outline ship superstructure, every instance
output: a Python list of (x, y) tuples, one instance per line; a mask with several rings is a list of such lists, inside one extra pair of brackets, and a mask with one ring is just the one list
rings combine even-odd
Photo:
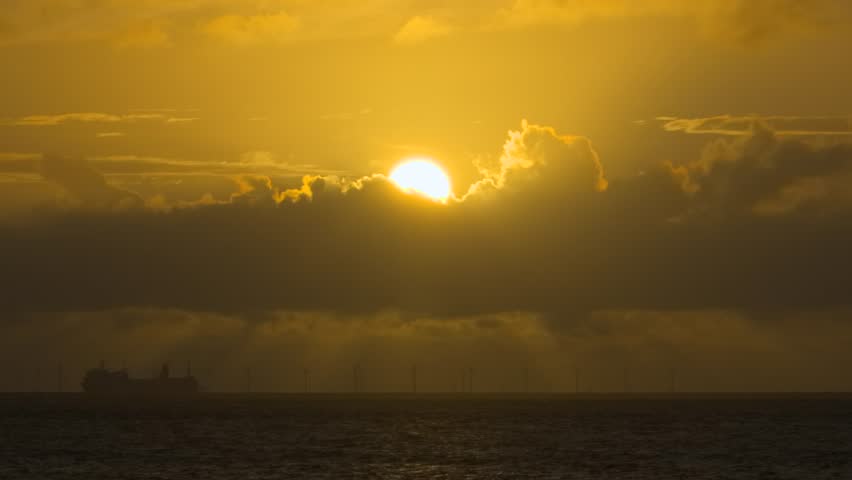
[(181, 377), (174, 377), (170, 376), (168, 364), (163, 365), (158, 376), (146, 379), (131, 378), (126, 369), (116, 370), (108, 370), (102, 363), (100, 367), (89, 370), (82, 381), (82, 387), (85, 392), (103, 394), (131, 394), (178, 395), (193, 394), (199, 391), (198, 382), (188, 369), (186, 375)]

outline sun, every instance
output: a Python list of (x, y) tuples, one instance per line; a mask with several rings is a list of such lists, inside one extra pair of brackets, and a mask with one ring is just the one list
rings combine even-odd
[(396, 167), (390, 174), (390, 179), (406, 192), (412, 192), (421, 194), (435, 201), (446, 202), (451, 193), (450, 180), (444, 171), (432, 161), (427, 159), (411, 159)]

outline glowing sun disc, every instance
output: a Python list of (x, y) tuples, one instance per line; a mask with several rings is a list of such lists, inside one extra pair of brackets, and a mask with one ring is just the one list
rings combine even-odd
[(405, 191), (418, 193), (437, 201), (444, 201), (450, 196), (451, 192), (450, 182), (448, 177), (441, 168), (429, 160), (418, 159), (405, 162), (394, 169), (390, 175), (390, 179)]

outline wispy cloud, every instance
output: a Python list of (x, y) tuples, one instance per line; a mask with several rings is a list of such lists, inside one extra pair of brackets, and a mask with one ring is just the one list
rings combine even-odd
[(731, 115), (723, 115), (700, 118), (682, 118), (667, 116), (662, 116), (655, 118), (663, 123), (661, 128), (670, 132), (682, 132), (690, 134), (705, 134), (735, 136), (745, 136), (751, 134), (755, 124), (760, 123), (765, 125), (772, 130), (775, 135), (784, 136), (841, 136), (852, 135), (852, 121), (850, 117), (836, 116), (799, 116), (759, 115), (754, 114), (741, 116)]
[(190, 118), (174, 117), (161, 113), (141, 113), (115, 114), (96, 112), (74, 112), (72, 113), (31, 115), (4, 121), (0, 125), (13, 126), (29, 126), (33, 127), (54, 126), (72, 122), (87, 123), (128, 123), (144, 121), (158, 121), (166, 123), (178, 123), (198, 120), (194, 117)]
[(25, 160), (35, 160), (39, 159), (43, 155), (36, 153), (30, 153), (8, 152), (0, 152), (0, 162), (16, 161)]
[(237, 160), (221, 161), (213, 161), (131, 155), (110, 155), (89, 157), (89, 162), (101, 172), (107, 175), (172, 176), (217, 176), (234, 177), (242, 175), (264, 175), (299, 178), (305, 175), (339, 175), (345, 173), (339, 170), (323, 168), (308, 164), (296, 164), (280, 160), (277, 154), (266, 151), (252, 151), (242, 154)]
[[(216, 177), (232, 179), (248, 175), (259, 175), (280, 178), (300, 179), (306, 175), (341, 176), (348, 172), (340, 170), (320, 167), (312, 164), (294, 163), (281, 160), (278, 155), (267, 151), (251, 151), (243, 154), (237, 159), (225, 161), (214, 161), (134, 155), (105, 155), (89, 157), (85, 160), (60, 158), (54, 159), (54, 163), (72, 162), (77, 163), (84, 163), (90, 168), (107, 178), (120, 179), (124, 182), (144, 180), (156, 177), (169, 177), (178, 180), (190, 177)], [(4, 175), (6, 181), (12, 181), (16, 178), (31, 179), (32, 175), (41, 172), (40, 164), (45, 155), (33, 153), (0, 152), (0, 174)], [(112, 137), (121, 132), (105, 132), (100, 138)]]
[(372, 114), (372, 109), (368, 107), (365, 107), (357, 112), (340, 112), (328, 113), (320, 115), (319, 119), (326, 121), (340, 121), (351, 120), (359, 117), (363, 117)]
[(199, 118), (197, 117), (171, 117), (165, 120), (166, 123), (186, 123), (193, 122), (199, 120)]

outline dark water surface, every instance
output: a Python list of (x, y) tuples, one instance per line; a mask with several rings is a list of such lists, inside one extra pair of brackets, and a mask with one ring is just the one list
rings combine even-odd
[(203, 395), (194, 400), (106, 402), (76, 394), (0, 394), (0, 479), (79, 478), (176, 479), (383, 478), (754, 479), (852, 479), (852, 396), (697, 396), (689, 397), (549, 396), (531, 397), (489, 396)]

